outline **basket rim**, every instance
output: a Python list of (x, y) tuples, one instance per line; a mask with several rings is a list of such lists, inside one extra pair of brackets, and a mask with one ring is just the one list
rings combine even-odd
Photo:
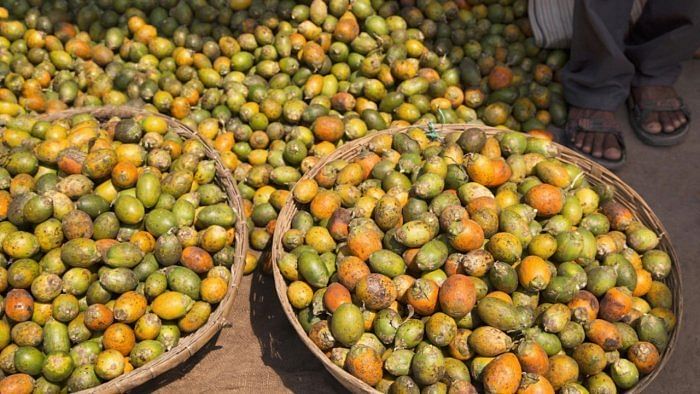
[(216, 169), (215, 182), (221, 186), (226, 194), (226, 204), (232, 207), (237, 216), (234, 246), (234, 262), (230, 268), (231, 276), (227, 293), (212, 312), (206, 324), (194, 332), (183, 337), (175, 347), (148, 363), (128, 373), (89, 389), (83, 390), (78, 393), (96, 393), (103, 394), (122, 393), (138, 387), (165, 372), (183, 363), (204, 346), (216, 333), (229, 324), (226, 318), (233, 308), (234, 302), (242, 280), (246, 254), (248, 250), (248, 228), (244, 216), (243, 201), (235, 181), (224, 165), (218, 152), (203, 138), (183, 123), (171, 117), (132, 106), (117, 106), (80, 107), (37, 116), (37, 120), (50, 121), (69, 118), (76, 115), (89, 114), (101, 121), (107, 121), (113, 117), (130, 118), (155, 116), (165, 120), (169, 128), (181, 137), (188, 139), (195, 139), (203, 145), (208, 159), (214, 161)]
[[(636, 219), (653, 229), (660, 237), (658, 248), (667, 252), (672, 260), (671, 272), (664, 282), (668, 284), (673, 294), (673, 303), (672, 308), (677, 320), (659, 364), (651, 373), (642, 377), (636, 385), (624, 393), (641, 393), (656, 378), (666, 365), (673, 353), (683, 321), (683, 307), (682, 278), (680, 261), (666, 229), (644, 199), (632, 188), (610, 170), (567, 147), (553, 141), (558, 150), (556, 157), (564, 162), (579, 165), (584, 172), (588, 180), (594, 184), (605, 183), (615, 185), (615, 194), (613, 200), (623, 203), (632, 211)], [(279, 270), (277, 262), (285, 252), (281, 242), (283, 234), (291, 227), (291, 219), (301, 205), (289, 197), (279, 214), (274, 233), (271, 251), (271, 257), (276, 293), (287, 318), (302, 341), (319, 360), (327, 371), (332, 375), (344, 386), (352, 392), (377, 393), (378, 391), (331, 362), (327, 356), (312, 342), (300, 324), (286, 295), (287, 282)], [(302, 176), (300, 180), (313, 178), (329, 162), (339, 159), (355, 158), (371, 140), (380, 135), (404, 133), (415, 128), (425, 129), (426, 125), (412, 125), (385, 129), (349, 142), (341, 146), (320, 161)], [(477, 124), (442, 124), (429, 126), (442, 135), (463, 131), (470, 128), (482, 129), (489, 137), (510, 130)]]

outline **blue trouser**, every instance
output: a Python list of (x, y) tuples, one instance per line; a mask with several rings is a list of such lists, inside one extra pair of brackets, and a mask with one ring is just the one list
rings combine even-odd
[(633, 0), (576, 0), (574, 11), (573, 33), (570, 59), (561, 76), (567, 101), (574, 106), (603, 110), (614, 110), (628, 97), (630, 86), (672, 85), (680, 74), (682, 61), (690, 59), (700, 45), (700, 0), (648, 0), (638, 21), (629, 30), (630, 16)]

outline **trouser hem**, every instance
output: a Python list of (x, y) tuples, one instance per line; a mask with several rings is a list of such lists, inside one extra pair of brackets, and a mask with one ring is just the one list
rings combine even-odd
[(631, 87), (656, 86), (673, 86), (678, 79), (679, 73), (675, 73), (668, 75), (655, 77), (651, 77), (640, 75), (639, 74), (635, 75), (631, 82)]
[(576, 92), (565, 92), (565, 98), (568, 104), (572, 106), (583, 108), (614, 112), (620, 107), (630, 92), (619, 95), (614, 95), (617, 97), (611, 98), (611, 94), (600, 95), (587, 93), (582, 91)]

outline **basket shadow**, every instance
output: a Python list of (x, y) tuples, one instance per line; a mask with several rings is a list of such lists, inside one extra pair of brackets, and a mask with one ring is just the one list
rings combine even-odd
[(213, 350), (217, 350), (222, 348), (222, 346), (217, 344), (221, 331), (218, 331), (208, 342), (191, 357), (181, 364), (176, 367), (171, 369), (149, 381), (129, 391), (129, 393), (151, 393), (168, 384), (181, 379), (185, 376)]
[(298, 338), (296, 333), (289, 322), (280, 304), (276, 294), (273, 277), (262, 273), (258, 270), (252, 279), (249, 298), (250, 304), (250, 318), (253, 332), (259, 342), (264, 364), (272, 368), (279, 376), (286, 388), (293, 392), (343, 393), (347, 392), (325, 369), (322, 365)]

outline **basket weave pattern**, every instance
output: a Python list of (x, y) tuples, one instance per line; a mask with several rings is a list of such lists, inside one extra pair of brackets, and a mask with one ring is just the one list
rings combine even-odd
[[(681, 276), (678, 257), (669, 239), (665, 228), (653, 211), (638, 193), (609, 170), (568, 148), (557, 144), (559, 151), (558, 158), (564, 162), (578, 165), (585, 173), (589, 182), (593, 184), (606, 184), (615, 186), (614, 199), (630, 209), (638, 220), (661, 237), (657, 248), (666, 251), (673, 261), (671, 274), (664, 281), (672, 291), (673, 299), (673, 311), (677, 319), (677, 324), (670, 336), (668, 345), (660, 363), (652, 373), (641, 378), (637, 385), (626, 393), (641, 393), (659, 373), (666, 364), (675, 347), (682, 318), (683, 305)], [(273, 240), (271, 255), (276, 292), (288, 319), (303, 342), (322, 363), (325, 368), (344, 386), (349, 390), (356, 393), (377, 393), (378, 391), (332, 363), (324, 353), (311, 341), (299, 322), (287, 296), (287, 284), (276, 263), (285, 253), (282, 244), (282, 238), (285, 232), (290, 229), (294, 215), (303, 207), (290, 197), (279, 214)], [(350, 142), (340, 147), (322, 160), (300, 179), (313, 179), (327, 163), (338, 159), (351, 160), (361, 154), (375, 136), (385, 134), (392, 135), (405, 132), (418, 126), (391, 128)], [(482, 129), (487, 135), (492, 136), (503, 131), (492, 127), (473, 125), (456, 125), (436, 125), (434, 130), (443, 135), (459, 132), (476, 127)]]

